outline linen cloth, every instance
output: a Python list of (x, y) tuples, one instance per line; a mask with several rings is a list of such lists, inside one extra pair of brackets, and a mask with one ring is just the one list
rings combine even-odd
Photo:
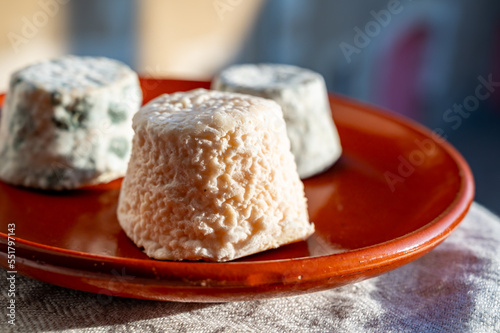
[(295, 297), (245, 302), (212, 304), (148, 301), (115, 297), (110, 299), (95, 294), (62, 288), (23, 277), (18, 274), (16, 282), (16, 327), (7, 324), (6, 312), (8, 287), (5, 270), (1, 270), (2, 305), (3, 313), (0, 332), (357, 332), (500, 332), (500, 219), (475, 202), (466, 217), (450, 237), (435, 249), (421, 258), (396, 270), (372, 279), (341, 288)]

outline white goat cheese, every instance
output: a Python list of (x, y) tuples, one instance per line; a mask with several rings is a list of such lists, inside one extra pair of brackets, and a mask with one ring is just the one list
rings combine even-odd
[(314, 232), (314, 225), (309, 223), (306, 200), (303, 185), (299, 178), (287, 135), (281, 109), (276, 102), (248, 95), (198, 89), (188, 92), (162, 95), (146, 105), (134, 116), (133, 125), (135, 132), (130, 163), (122, 186), (117, 213), (119, 222), (128, 236), (152, 258), (171, 260), (191, 260), (226, 261), (270, 249), (306, 238)]
[(219, 74), (212, 83), (212, 89), (253, 95), (274, 100), (282, 107), (287, 127), (287, 131), (291, 144), (291, 150), (294, 155), (300, 177), (305, 178), (318, 174), (331, 166), (339, 157), (342, 151), (338, 134), (332, 119), (325, 82), (321, 75), (310, 70), (289, 65), (267, 64), (245, 64), (230, 67)]

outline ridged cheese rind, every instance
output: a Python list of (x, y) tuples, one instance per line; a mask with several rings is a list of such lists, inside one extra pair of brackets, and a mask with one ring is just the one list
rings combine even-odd
[(2, 112), (0, 128), (0, 179), (10, 184), (49, 190), (76, 189), (87, 185), (110, 181), (124, 176), (130, 155), (133, 132), (131, 127), (133, 114), (139, 110), (142, 100), (142, 94), (137, 75), (127, 66), (117, 61), (105, 58), (67, 56), (60, 58), (35, 64), (15, 72), (11, 77), (10, 86)]
[(222, 71), (212, 82), (212, 89), (253, 95), (274, 100), (282, 107), (287, 127), (288, 136), (291, 142), (291, 150), (295, 157), (299, 175), (304, 179), (315, 175), (330, 167), (340, 156), (342, 152), (339, 136), (331, 115), (326, 86), (323, 77), (314, 71), (290, 65), (272, 64), (243, 64), (230, 67)]
[(133, 125), (135, 133), (131, 158), (120, 196), (118, 208), (118, 220), (127, 235), (152, 258), (171, 260), (193, 260), (226, 261), (270, 249), (307, 238), (314, 230), (314, 225), (309, 223), (306, 200), (303, 185), (297, 173), (280, 107), (274, 102), (252, 96), (199, 89), (193, 91), (162, 95), (146, 105), (134, 116)]

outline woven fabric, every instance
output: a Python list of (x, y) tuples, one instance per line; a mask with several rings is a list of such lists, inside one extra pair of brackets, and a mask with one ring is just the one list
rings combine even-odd
[[(4, 314), (0, 328), (0, 332), (305, 332), (500, 332), (500, 219), (475, 203), (467, 216), (455, 232), (444, 242), (425, 256), (396, 270), (375, 278), (352, 285), (332, 290), (295, 297), (247, 302), (212, 304), (160, 302), (120, 298), (107, 298), (94, 294), (61, 288), (19, 276), (16, 282), (16, 327), (9, 325)], [(8, 285), (5, 271), (1, 270), (2, 309), (6, 315), (7, 293)]]

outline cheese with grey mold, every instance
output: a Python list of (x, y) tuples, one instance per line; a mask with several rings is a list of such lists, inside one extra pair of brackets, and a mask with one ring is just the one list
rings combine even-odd
[(75, 189), (87, 185), (105, 182), (124, 176), (130, 155), (133, 132), (131, 127), (133, 114), (138, 111), (142, 101), (142, 95), (137, 74), (127, 66), (117, 61), (105, 58), (67, 56), (57, 59), (38, 63), (19, 70), (12, 75), (9, 88), (3, 108), (0, 126), (0, 179), (11, 184), (49, 190)]
[(291, 150), (294, 155), (299, 175), (304, 179), (319, 173), (330, 167), (340, 156), (342, 151), (338, 134), (332, 118), (327, 92), (323, 77), (319, 74), (310, 70), (289, 65), (269, 64), (245, 64), (230, 67), (221, 72), (212, 83), (212, 89), (248, 94), (275, 100), (282, 108), (287, 127), (287, 131), (291, 144)]
[(314, 232), (314, 225), (309, 223), (304, 187), (298, 176), (293, 156), (291, 152), (281, 109), (275, 102), (253, 96), (199, 89), (192, 91), (160, 96), (147, 104), (134, 116), (133, 125), (135, 132), (131, 158), (120, 195), (117, 213), (119, 223), (129, 237), (151, 257), (156, 259), (226, 261), (305, 239)]

